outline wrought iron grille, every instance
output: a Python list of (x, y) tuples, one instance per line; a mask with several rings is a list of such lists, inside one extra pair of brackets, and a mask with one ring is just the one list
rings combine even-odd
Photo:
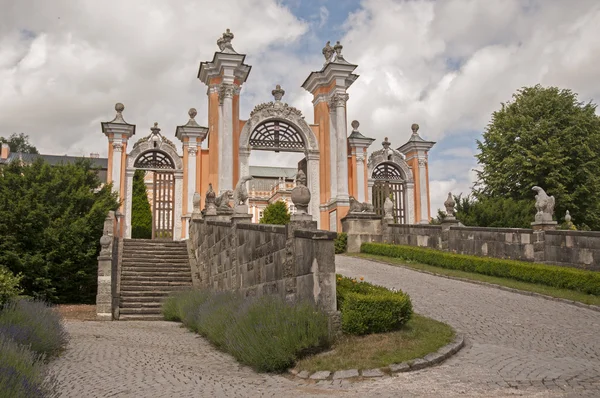
[(168, 156), (162, 152), (154, 150), (146, 152), (139, 156), (134, 165), (135, 168), (144, 169), (176, 169), (172, 159)]
[(376, 180), (398, 180), (403, 181), (404, 179), (401, 172), (399, 168), (393, 164), (385, 162), (387, 163), (382, 163), (377, 166), (374, 170), (372, 174), (372, 178)]
[(276, 120), (274, 121), (268, 121), (261, 124), (255, 128), (250, 137), (249, 142), (252, 149), (261, 150), (268, 150), (276, 152), (284, 151), (285, 152), (304, 152), (305, 148), (305, 143), (300, 133), (292, 126), (285, 122)]
[(376, 214), (383, 216), (384, 214), (384, 205), (386, 197), (390, 197), (394, 205), (392, 214), (394, 218), (395, 223), (403, 224), (406, 223), (405, 212), (404, 183), (400, 182), (381, 181), (379, 180), (374, 183), (372, 192), (373, 196), (373, 203)]
[(173, 240), (174, 216), (174, 195), (175, 181), (173, 173), (169, 172), (154, 172), (153, 179), (153, 216), (152, 239), (162, 239)]

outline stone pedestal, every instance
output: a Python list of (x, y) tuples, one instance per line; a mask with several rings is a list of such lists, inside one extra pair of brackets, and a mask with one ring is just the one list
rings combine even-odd
[(533, 231), (549, 231), (556, 230), (557, 228), (557, 224), (559, 224), (555, 221), (537, 221), (531, 223)]
[(449, 234), (450, 227), (455, 227), (459, 226), (459, 223), (457, 219), (453, 216), (448, 216), (443, 220), (442, 221), (442, 232), (441, 249), (446, 251), (448, 250)]
[(97, 312), (96, 320), (109, 321), (113, 320), (112, 309), (112, 256), (108, 253), (106, 254), (101, 254), (98, 258), (98, 284), (96, 300), (96, 314)]
[(252, 217), (254, 217), (250, 214), (246, 213), (247, 214), (233, 214), (231, 217), (231, 219), (233, 223), (251, 223), (252, 221)]
[(382, 227), (382, 218), (374, 213), (349, 213), (346, 217), (341, 220), (342, 224), (342, 231), (348, 235), (347, 248), (347, 253), (359, 253), (362, 243), (373, 242), (382, 242), (383, 238)]

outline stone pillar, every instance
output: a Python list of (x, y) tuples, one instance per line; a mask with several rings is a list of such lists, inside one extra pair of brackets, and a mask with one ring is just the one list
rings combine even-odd
[(320, 216), (319, 203), (320, 195), (319, 174), (320, 160), (318, 151), (313, 152), (306, 153), (307, 165), (307, 186), (311, 193), (311, 200), (308, 211), (314, 221), (317, 221), (318, 228), (320, 225)]
[(342, 231), (348, 235), (347, 250), (348, 253), (359, 253), (362, 243), (375, 242), (382, 242), (383, 238), (382, 227), (382, 218), (374, 213), (349, 213), (346, 217), (341, 220), (342, 226)]
[(331, 103), (334, 108), (335, 106), (335, 123), (337, 155), (336, 163), (337, 183), (337, 197), (338, 204), (344, 204), (349, 203), (348, 172), (347, 130), (346, 121), (346, 103), (349, 97), (347, 93), (336, 93), (332, 95)]
[(220, 140), (219, 145), (220, 150), (219, 163), (219, 192), (223, 192), (227, 190), (234, 190), (233, 173), (233, 153), (232, 149), (233, 141), (233, 106), (234, 84), (224, 82), (220, 84), (219, 99), (221, 103), (222, 127), (219, 136)]
[(249, 148), (240, 148), (239, 151), (239, 158), (240, 168), (239, 170), (240, 176), (245, 176), (250, 175), (249, 166), (249, 159), (251, 151)]
[(187, 208), (189, 213), (193, 212), (194, 206), (194, 195), (197, 189), (196, 184), (196, 157), (198, 149), (195, 142), (190, 144), (187, 149), (188, 153), (187, 178)]
[(127, 169), (126, 174), (126, 186), (125, 209), (125, 217), (121, 225), (122, 229), (124, 226), (124, 238), (131, 238), (131, 230), (132, 228), (131, 223), (132, 217), (132, 204), (133, 182), (133, 177), (136, 169)]
[(112, 254), (114, 235), (114, 211), (110, 211), (105, 220), (103, 234), (100, 239), (101, 249), (98, 259), (98, 284), (96, 300), (96, 316), (97, 320), (112, 320), (112, 264), (113, 258)]
[(426, 165), (427, 165), (427, 160), (423, 158), (418, 160), (420, 187), (419, 187), (420, 205), (421, 203), (420, 209), (419, 222), (422, 224), (429, 224), (429, 208), (428, 185)]
[(415, 211), (415, 201), (414, 186), (414, 182), (407, 182), (405, 186), (406, 190), (405, 197), (405, 203), (407, 207), (406, 217), (405, 215), (407, 225), (408, 224), (416, 224)]
[(370, 198), (367, 200), (365, 189), (366, 184), (365, 177), (365, 155), (361, 147), (356, 153), (356, 162), (357, 170), (356, 174), (357, 182), (357, 200), (360, 202), (367, 202), (365, 201), (371, 202)]
[(122, 158), (123, 144), (121, 140), (112, 142), (113, 152), (112, 162), (113, 186), (113, 192), (116, 192), (120, 196), (121, 177), (122, 167), (121, 169), (122, 163)]
[(337, 164), (337, 160), (339, 155), (337, 149), (337, 144), (336, 119), (337, 121), (336, 112), (337, 108), (330, 103), (329, 110), (330, 114), (329, 121), (329, 139), (330, 147), (329, 145), (330, 157), (329, 161), (330, 171), (330, 191), (331, 199), (335, 199), (338, 194), (338, 186), (337, 181), (338, 177)]
[(173, 240), (181, 240), (182, 220), (182, 203), (184, 199), (183, 196), (183, 173), (179, 171), (174, 173), (175, 183), (174, 223)]

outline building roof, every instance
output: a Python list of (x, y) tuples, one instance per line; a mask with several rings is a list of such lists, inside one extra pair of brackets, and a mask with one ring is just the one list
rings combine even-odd
[(289, 167), (281, 167), (259, 166), (249, 166), (250, 175), (254, 177), (268, 177), (275, 178), (284, 177), (290, 179), (294, 179), (298, 171), (297, 168)]
[(80, 159), (90, 159), (93, 165), (106, 170), (108, 166), (108, 158), (92, 158), (81, 156), (53, 155), (23, 153), (17, 152), (18, 153), (11, 152), (7, 159), (0, 159), (0, 163), (4, 163), (7, 164), (20, 159), (25, 163), (33, 163), (36, 159), (41, 158), (50, 165), (56, 165), (62, 163), (69, 163), (74, 162)]

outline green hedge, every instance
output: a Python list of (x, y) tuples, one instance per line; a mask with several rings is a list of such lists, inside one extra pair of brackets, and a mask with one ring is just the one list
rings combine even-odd
[(335, 254), (341, 254), (346, 252), (347, 250), (347, 242), (348, 238), (347, 233), (338, 233), (336, 238), (334, 241)]
[(397, 258), (429, 265), (504, 278), (582, 292), (587, 294), (600, 295), (600, 272), (588, 271), (573, 268), (485, 257), (481, 257), (443, 252), (434, 249), (397, 245), (392, 245), (373, 243), (362, 243), (360, 252)]
[(338, 308), (341, 312), (342, 324), (342, 329), (344, 333), (359, 335), (387, 332), (397, 330), (409, 320), (412, 314), (412, 304), (408, 295), (400, 291), (393, 291), (386, 288), (344, 277), (337, 276), (337, 294)]

